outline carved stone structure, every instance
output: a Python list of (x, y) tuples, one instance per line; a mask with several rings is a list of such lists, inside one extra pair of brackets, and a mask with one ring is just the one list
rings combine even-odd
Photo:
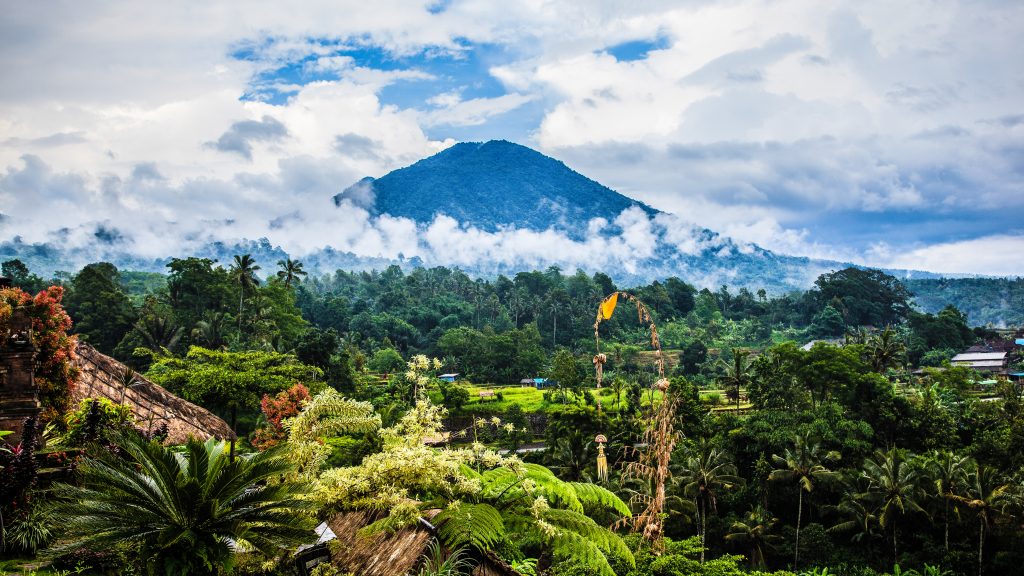
[(37, 388), (34, 381), (37, 351), (32, 342), (31, 320), (24, 310), (15, 308), (11, 317), (8, 330), (4, 333), (0, 333), (0, 430), (9, 430), (15, 433), (5, 438), (7, 442), (14, 444), (19, 442), (25, 420), (31, 416), (39, 416), (40, 406)]

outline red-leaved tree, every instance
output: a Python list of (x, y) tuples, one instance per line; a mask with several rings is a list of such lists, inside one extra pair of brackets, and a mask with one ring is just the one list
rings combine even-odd
[(253, 435), (251, 443), (260, 450), (265, 450), (275, 446), (286, 439), (287, 433), (283, 425), (284, 420), (298, 415), (302, 408), (303, 404), (309, 397), (309, 390), (302, 384), (297, 383), (287, 390), (280, 392), (274, 396), (265, 393), (261, 401), (261, 408), (266, 420), (266, 425), (257, 429)]

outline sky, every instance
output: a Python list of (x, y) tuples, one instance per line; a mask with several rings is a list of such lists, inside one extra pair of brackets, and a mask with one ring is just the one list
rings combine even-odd
[(0, 34), (0, 239), (73, 246), (117, 244), (145, 257), (177, 256), (203, 241), (266, 237), (297, 255), (328, 245), (370, 256), (445, 250), (429, 227), (331, 204), (331, 197), (366, 175), (376, 178), (461, 141), (505, 139), (535, 148), (595, 180), (688, 222), (781, 253), (897, 268), (999, 275), (1024, 275), (1024, 19), (1024, 3), (1014, 1), (681, 0), (484, 2), (469, 0), (344, 2), (4, 2)]

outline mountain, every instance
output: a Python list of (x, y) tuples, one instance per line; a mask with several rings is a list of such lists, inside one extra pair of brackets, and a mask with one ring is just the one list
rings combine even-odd
[(460, 143), (410, 166), (393, 171), (378, 179), (366, 178), (333, 197), (336, 205), (348, 200), (377, 214), (408, 218), (423, 223), (429, 222), (438, 214), (444, 214), (467, 226), (490, 232), (509, 227), (533, 230), (560, 229), (576, 240), (584, 238), (587, 221), (598, 216), (616, 215), (631, 207), (637, 207), (652, 216), (659, 212), (643, 203), (625, 196), (572, 170), (561, 162), (524, 146), (505, 141)]
[[(675, 275), (700, 287), (743, 286), (775, 293), (809, 287), (820, 274), (849, 264), (777, 254), (751, 243), (739, 242), (621, 194), (570, 169), (565, 164), (529, 148), (505, 141), (462, 143), (376, 179), (366, 177), (333, 196), (339, 226), (355, 227), (364, 243), (342, 240), (332, 242), (329, 231), (324, 231), (323, 248), (311, 252), (287, 254), (279, 245), (288, 243), (288, 222), (304, 225), (295, 215), (268, 215), (271, 238), (230, 238), (213, 227), (208, 237), (190, 243), (187, 248), (170, 240), (163, 258), (140, 258), (125, 235), (99, 224), (93, 241), (85, 244), (25, 243), (18, 237), (0, 243), (0, 261), (20, 257), (38, 274), (77, 270), (86, 263), (104, 260), (128, 270), (165, 272), (170, 257), (201, 256), (228, 263), (235, 254), (250, 253), (265, 270), (276, 270), (276, 262), (288, 256), (301, 259), (310, 272), (330, 273), (339, 268), (351, 270), (382, 269), (394, 263), (407, 269), (419, 266), (457, 266), (468, 273), (486, 277), (557, 266), (566, 271), (606, 272), (621, 285), (637, 285)], [(405, 251), (385, 253), (377, 239), (396, 236)], [(937, 275), (907, 271), (889, 271), (905, 278), (929, 278)]]

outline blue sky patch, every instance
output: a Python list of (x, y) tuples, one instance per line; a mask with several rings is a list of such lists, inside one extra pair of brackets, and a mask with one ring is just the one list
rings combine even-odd
[(634, 40), (607, 47), (603, 51), (613, 56), (620, 62), (633, 61), (646, 59), (650, 51), (665, 49), (670, 46), (670, 39), (666, 36), (660, 35), (653, 39), (646, 39)]

